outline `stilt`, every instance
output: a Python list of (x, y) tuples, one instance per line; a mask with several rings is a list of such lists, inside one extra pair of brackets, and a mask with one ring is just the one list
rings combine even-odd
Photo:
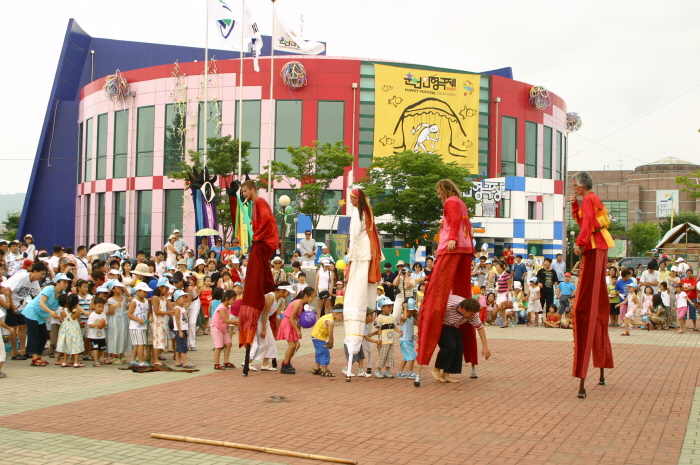
[(243, 367), (243, 376), (248, 376), (249, 371), (250, 357), (250, 348), (251, 350), (250, 344), (246, 344), (246, 348)]
[(421, 376), (422, 372), (422, 366), (420, 366), (417, 373), (416, 378), (414, 382), (414, 387), (420, 387)]
[(599, 385), (604, 386), (606, 385), (605, 379), (604, 368), (600, 368), (600, 374)]
[(478, 378), (476, 371), (475, 365), (472, 365), (471, 368), (471, 374), (470, 378), (474, 379)]

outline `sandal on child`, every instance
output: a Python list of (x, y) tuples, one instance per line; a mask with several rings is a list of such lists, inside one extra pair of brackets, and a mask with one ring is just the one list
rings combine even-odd
[(321, 376), (324, 377), (335, 377), (335, 375), (331, 372), (327, 370), (322, 372), (321, 371)]
[(629, 331), (626, 331), (620, 334), (622, 336), (630, 336), (630, 335)]
[(42, 358), (39, 358), (32, 360), (31, 366), (45, 366), (49, 363), (47, 361), (40, 359)]
[(225, 370), (225, 367), (219, 364), (215, 364), (214, 367), (215, 370)]
[(182, 365), (183, 368), (195, 368), (195, 366), (190, 363), (189, 363), (185, 365)]
[(179, 363), (181, 364), (176, 364), (175, 367), (183, 367), (183, 363)]
[(313, 369), (312, 372), (313, 375), (322, 375), (323, 373), (323, 371), (319, 368), (317, 369)]
[(80, 368), (85, 366), (85, 365), (81, 363), (76, 363), (78, 364), (73, 364), (73, 367), (76, 368)]
[(94, 362), (93, 365), (95, 367), (101, 367), (102, 365), (102, 363), (98, 362)]
[(228, 362), (223, 365), (223, 366), (228, 369), (234, 369), (237, 367), (232, 363)]
[(66, 367), (71, 367), (72, 365), (68, 363), (62, 363), (61, 366), (65, 368)]
[(104, 359), (102, 363), (102, 364), (106, 365), (114, 363), (109, 359)]

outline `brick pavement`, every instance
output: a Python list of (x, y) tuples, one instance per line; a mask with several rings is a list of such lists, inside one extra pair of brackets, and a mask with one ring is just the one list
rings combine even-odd
[[(427, 379), (418, 390), (407, 380), (356, 379), (346, 384), (342, 378), (327, 379), (306, 374), (314, 359), (305, 345), (295, 361), (299, 374), (292, 376), (257, 372), (244, 379), (238, 370), (213, 373), (209, 338), (200, 338), (200, 349), (190, 357), (204, 369), (199, 374), (122, 372), (113, 367), (74, 369), (28, 367), (24, 362), (10, 362), (6, 367), (5, 392), (17, 392), (18, 403), (4, 399), (0, 405), (0, 434), (12, 442), (3, 441), (0, 454), (14, 453), (20, 463), (157, 463), (150, 458), (172, 450), (170, 463), (260, 463), (263, 459), (278, 463), (313, 463), (305, 460), (207, 446), (154, 440), (148, 434), (158, 432), (245, 443), (360, 460), (361, 464), (502, 463), (693, 463), (700, 454), (700, 394), (696, 394), (700, 369), (700, 334), (636, 331), (628, 339), (611, 330), (617, 368), (607, 374), (608, 386), (596, 386), (597, 370), (591, 369), (587, 400), (576, 399), (577, 381), (571, 377), (571, 331), (522, 327), (504, 329), (488, 327), (493, 357), (479, 366), (479, 379), (473, 380), (462, 374), (460, 384), (442, 385)], [(342, 349), (335, 348), (332, 365), (340, 375)], [(96, 449), (106, 451), (102, 457), (91, 455)], [(273, 401), (272, 396), (283, 396), (282, 402)], [(56, 452), (46, 445), (53, 442)]]

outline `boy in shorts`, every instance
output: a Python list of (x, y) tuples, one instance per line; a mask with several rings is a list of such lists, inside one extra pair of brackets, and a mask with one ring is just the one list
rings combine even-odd
[[(414, 329), (415, 299), (409, 297), (408, 301), (403, 303), (403, 312), (398, 322), (401, 328), (400, 347), (402, 356), (402, 360), (396, 377), (400, 379), (416, 379), (417, 374), (414, 371), (414, 365), (416, 357)], [(408, 363), (408, 373), (404, 373), (404, 369)]]
[(107, 347), (105, 338), (107, 323), (104, 308), (105, 302), (103, 298), (98, 296), (92, 299), (92, 303), (94, 311), (89, 315), (87, 322), (87, 338), (89, 339), (92, 351), (93, 361), (93, 366), (98, 367), (102, 366), (101, 360), (102, 352), (106, 351)]

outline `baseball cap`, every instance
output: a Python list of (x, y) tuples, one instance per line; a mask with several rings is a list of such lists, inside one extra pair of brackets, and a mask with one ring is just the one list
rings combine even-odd
[(182, 259), (177, 261), (177, 265), (186, 265), (187, 263), (185, 259)]
[(529, 281), (533, 283), (537, 283), (538, 281), (537, 277), (532, 277)]
[(28, 238), (33, 239), (33, 236), (30, 234), (26, 234), (24, 237), (25, 239)]
[(389, 298), (385, 296), (380, 299), (380, 305), (383, 306), (389, 305), (393, 305), (394, 302), (389, 299)]
[(340, 285), (345, 284), (341, 281), (337, 281), (336, 284), (336, 285)]
[(403, 260), (399, 260), (396, 264), (397, 268), (398, 266), (402, 266), (406, 264), (405, 263)]
[(180, 230), (179, 229), (175, 229), (173, 232), (173, 234), (178, 233), (180, 233)]
[(116, 280), (110, 280), (104, 285), (110, 290), (116, 287), (126, 288), (126, 286), (120, 282)]
[(335, 308), (333, 309), (332, 309), (331, 313), (343, 313), (343, 308)]
[(244, 287), (243, 286), (241, 282), (235, 282), (233, 286), (235, 287), (236, 286)]
[(515, 281), (514, 284), (514, 289), (522, 289), (522, 285), (519, 281)]
[(166, 287), (170, 289), (175, 289), (175, 287), (171, 285), (169, 281), (166, 277), (163, 277), (159, 279), (157, 283), (157, 287)]
[[(101, 285), (103, 286), (98, 287), (95, 291), (96, 294), (103, 293), (108, 293), (110, 292), (110, 288), (106, 285)], [(150, 288), (149, 289), (150, 291)]]
[(121, 275), (121, 272), (119, 270), (115, 269), (110, 269), (108, 272), (108, 274), (119, 275)]
[(71, 282), (73, 280), (69, 278), (68, 278), (66, 274), (62, 273), (57, 273), (54, 279), (54, 283), (58, 283), (60, 281), (67, 281)]
[(683, 257), (679, 257), (676, 259), (676, 263), (683, 262), (684, 262), (684, 261)]
[(231, 259), (231, 264), (240, 264), (240, 260), (239, 259), (234, 257), (235, 258)]
[(567, 276), (570, 277), (573, 275), (569, 272), (565, 272), (564, 275), (566, 278)]
[(136, 286), (135, 285), (134, 290), (137, 291), (142, 291), (151, 292), (152, 290), (146, 283), (142, 282), (141, 282)]
[(416, 310), (415, 309), (415, 299), (411, 298), (409, 298), (407, 302), (407, 310), (412, 311)]
[(23, 269), (27, 269), (32, 266), (34, 262), (30, 259), (25, 259), (22, 264), (21, 268)]
[(183, 296), (185, 296), (188, 294), (184, 291), (182, 290), (178, 290), (174, 292), (173, 296), (174, 300), (176, 300)]
[(206, 264), (204, 260), (200, 258), (201, 259), (197, 259), (195, 263), (195, 266), (202, 265)]

